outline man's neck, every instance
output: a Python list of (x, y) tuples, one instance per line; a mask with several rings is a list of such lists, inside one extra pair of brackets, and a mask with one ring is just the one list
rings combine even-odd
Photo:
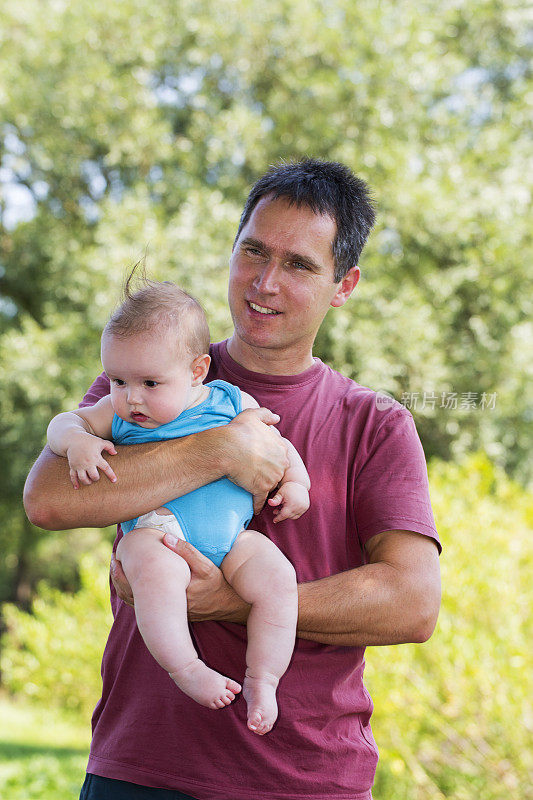
[(290, 352), (286, 352), (281, 349), (254, 347), (244, 342), (234, 333), (227, 341), (227, 350), (232, 359), (244, 368), (257, 373), (275, 375), (296, 375), (310, 368), (314, 363), (312, 352), (307, 348), (300, 350), (293, 347)]

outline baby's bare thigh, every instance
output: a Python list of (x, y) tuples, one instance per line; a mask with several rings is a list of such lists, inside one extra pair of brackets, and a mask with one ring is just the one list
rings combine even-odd
[(185, 577), (190, 578), (190, 571), (188, 565), (182, 558), (164, 545), (163, 540), (165, 533), (158, 529), (145, 527), (147, 528), (136, 528), (122, 538), (117, 547), (117, 557), (121, 562), (127, 575), (133, 570), (146, 573), (165, 568), (170, 568), (178, 574), (183, 571)]
[(164, 548), (162, 541), (165, 534), (161, 531), (155, 528), (135, 528), (129, 533), (124, 535), (117, 545), (117, 557), (120, 559), (125, 555), (130, 553), (141, 552), (146, 549), (150, 550), (158, 545)]
[(253, 569), (261, 576), (262, 580), (268, 580), (273, 576), (295, 579), (294, 568), (290, 562), (273, 542), (261, 533), (248, 529), (240, 533), (222, 563), (221, 568), (226, 579), (231, 584), (237, 570)]

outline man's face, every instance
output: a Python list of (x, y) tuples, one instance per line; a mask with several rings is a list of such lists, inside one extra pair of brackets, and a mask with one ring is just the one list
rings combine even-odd
[(254, 369), (249, 357), (253, 352), (271, 360), (278, 359), (297, 372), (310, 366), (312, 346), (319, 327), (330, 305), (342, 305), (357, 282), (359, 273), (356, 267), (347, 282), (334, 283), (334, 264), (332, 245), (336, 232), (336, 222), (328, 215), (315, 214), (308, 206), (291, 205), (284, 197), (275, 200), (267, 196), (260, 200), (238, 238), (230, 260), (229, 303), (235, 329), (230, 351), (244, 365)]

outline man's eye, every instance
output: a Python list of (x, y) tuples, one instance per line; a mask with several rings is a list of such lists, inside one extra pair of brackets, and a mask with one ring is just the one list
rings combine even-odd
[(153, 388), (157, 386), (159, 384), (155, 381), (151, 380), (147, 380), (146, 382), (145, 380), (145, 385), (149, 388)]
[(261, 256), (262, 252), (257, 248), (255, 247), (249, 246), (245, 248), (245, 252), (249, 255), (254, 256)]
[(308, 265), (304, 263), (299, 261), (293, 261), (292, 263), (293, 267), (300, 270), (304, 270), (308, 269)]

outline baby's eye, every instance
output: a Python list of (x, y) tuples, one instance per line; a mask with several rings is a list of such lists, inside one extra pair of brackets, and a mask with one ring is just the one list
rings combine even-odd
[(149, 388), (154, 388), (159, 384), (155, 381), (151, 380), (147, 380), (143, 383)]
[(114, 380), (113, 378), (113, 383), (117, 386), (123, 386), (125, 385), (125, 381), (121, 379), (115, 378)]

